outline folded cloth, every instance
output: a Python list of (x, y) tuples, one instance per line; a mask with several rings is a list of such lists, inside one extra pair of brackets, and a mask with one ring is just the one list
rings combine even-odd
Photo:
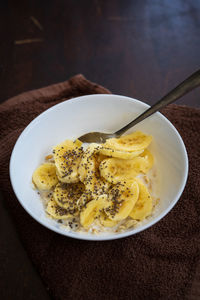
[(0, 153), (0, 182), (4, 197), (12, 214), (21, 239), (28, 254), (38, 271), (50, 293), (56, 299), (175, 299), (192, 299), (191, 293), (200, 295), (199, 290), (198, 272), (200, 268), (198, 264), (200, 251), (200, 225), (199, 221), (200, 209), (199, 195), (200, 191), (200, 110), (188, 107), (172, 105), (163, 110), (164, 115), (172, 122), (179, 131), (186, 145), (189, 157), (190, 167), (187, 185), (179, 201), (169, 214), (162, 220), (147, 230), (136, 235), (118, 240), (99, 242), (84, 241), (72, 239), (53, 232), (40, 225), (26, 213), (17, 200), (11, 187), (8, 169), (11, 151), (19, 135), (28, 123), (40, 113), (53, 105), (70, 98), (88, 94), (103, 93), (110, 93), (104, 88), (88, 81), (80, 74), (67, 81), (34, 91), (27, 92), (6, 101), (0, 107), (0, 140), (1, 144)]

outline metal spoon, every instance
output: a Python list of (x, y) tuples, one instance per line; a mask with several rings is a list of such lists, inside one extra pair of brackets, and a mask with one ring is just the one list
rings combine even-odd
[(111, 138), (115, 138), (119, 137), (129, 129), (138, 123), (166, 106), (171, 103), (174, 102), (181, 97), (186, 94), (200, 85), (200, 70), (198, 70), (180, 84), (166, 95), (160, 100), (144, 112), (131, 122), (116, 132), (114, 133), (110, 133), (92, 132), (82, 135), (82, 136), (78, 138), (83, 142), (92, 143), (90, 142), (102, 143), (106, 141), (106, 139)]

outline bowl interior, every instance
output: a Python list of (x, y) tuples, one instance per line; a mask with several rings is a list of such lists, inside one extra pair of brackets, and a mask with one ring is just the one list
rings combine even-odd
[(111, 95), (92, 95), (81, 97), (66, 101), (51, 108), (40, 115), (30, 123), (20, 136), (13, 150), (10, 163), (10, 174), (12, 185), (18, 199), (27, 212), (39, 222), (50, 229), (62, 234), (76, 238), (96, 240), (114, 239), (130, 235), (138, 232), (152, 225), (161, 219), (175, 204), (179, 198), (184, 188), (186, 182), (188, 170), (188, 161), (185, 147), (179, 134), (170, 122), (158, 112), (134, 127), (131, 131), (138, 129), (152, 135), (154, 138), (151, 146), (151, 150), (154, 155), (159, 179), (157, 186), (157, 194), (160, 199), (160, 204), (156, 213), (153, 219), (139, 227), (124, 233), (117, 234), (110, 234), (99, 236), (70, 233), (59, 227), (57, 223), (47, 218), (46, 218), (42, 204), (37, 193), (32, 187), (31, 180), (33, 172), (37, 166), (44, 161), (44, 157), (52, 152), (52, 147), (66, 139), (71, 139), (79, 137), (83, 134), (91, 131), (110, 132), (114, 132), (128, 123), (149, 106), (137, 100), (123, 96)]

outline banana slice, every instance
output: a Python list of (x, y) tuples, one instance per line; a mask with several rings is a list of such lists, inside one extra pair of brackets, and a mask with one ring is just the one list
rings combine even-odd
[(153, 155), (151, 154), (149, 150), (145, 149), (144, 152), (137, 157), (132, 160), (132, 167), (137, 174), (141, 173), (141, 172), (145, 174), (152, 168), (154, 161)]
[(108, 197), (109, 203), (105, 209), (104, 207), (104, 211), (108, 217), (110, 219), (114, 221), (120, 221), (128, 217), (138, 199), (139, 193), (139, 189), (137, 181), (131, 181), (123, 183), (119, 183), (112, 187), (109, 191)]
[(54, 147), (53, 151), (54, 155), (54, 159), (57, 171), (57, 174), (59, 181), (66, 183), (74, 183), (79, 181), (78, 170), (79, 163), (80, 163), (83, 152), (83, 150), (81, 146), (82, 144), (78, 139), (74, 142), (70, 140), (66, 140), (66, 141)]
[(85, 207), (86, 209), (86, 204), (92, 200), (92, 196), (91, 193), (85, 190), (81, 196), (77, 201), (76, 204), (79, 211), (80, 213)]
[(53, 197), (48, 203), (46, 210), (46, 211), (49, 215), (55, 219), (66, 219), (70, 217), (72, 217), (72, 215), (65, 209), (57, 205), (58, 204), (54, 201)]
[(150, 151), (147, 149), (145, 149), (143, 153), (139, 154), (141, 155), (139, 156), (143, 158), (143, 161), (140, 166), (140, 171), (146, 174), (152, 167), (154, 163), (154, 158)]
[(97, 151), (98, 151), (100, 146), (98, 144), (94, 143), (90, 144), (84, 153), (80, 162), (78, 170), (79, 177), (81, 181), (85, 183), (87, 181), (91, 179), (96, 170), (96, 166), (95, 155)]
[(88, 228), (100, 214), (103, 208), (106, 208), (108, 204), (107, 197), (107, 195), (100, 195), (96, 200), (92, 200), (86, 204), (86, 206), (80, 213), (80, 222), (81, 224), (84, 228)]
[(134, 178), (141, 172), (145, 174), (152, 168), (154, 161), (153, 155), (151, 154), (149, 150), (145, 149), (143, 153), (136, 157), (131, 160), (127, 160), (116, 158), (109, 158), (102, 161), (99, 167), (101, 176), (105, 178), (108, 182), (115, 183), (126, 180), (130, 180)]
[(54, 164), (50, 163), (45, 163), (41, 165), (34, 171), (32, 178), (32, 180), (38, 190), (49, 190), (53, 188), (58, 182), (58, 179), (56, 173), (56, 168)]
[(118, 222), (116, 221), (114, 221), (108, 218), (108, 216), (103, 212), (102, 212), (99, 217), (100, 222), (103, 226), (108, 227), (112, 227), (116, 226)]
[(83, 192), (81, 196), (77, 201), (77, 206), (79, 211), (82, 211), (85, 206), (86, 208), (87, 203), (91, 201), (92, 200), (98, 200), (99, 198), (99, 196), (106, 194), (108, 190), (110, 187), (110, 183), (108, 182), (103, 178), (99, 178), (95, 177), (96, 178), (92, 181), (92, 185), (88, 185), (84, 192)]
[(58, 183), (53, 193), (53, 197), (56, 203), (61, 207), (67, 210), (69, 213), (74, 214), (77, 212), (77, 202), (79, 198), (80, 198), (84, 191), (84, 184), (80, 182), (78, 183), (73, 183), (69, 184), (65, 183)]
[(151, 214), (153, 206), (152, 203), (152, 199), (150, 194), (146, 186), (138, 179), (137, 178), (137, 182), (139, 187), (139, 195), (138, 199), (129, 216), (134, 219), (137, 220), (142, 220), (144, 219)]
[(98, 176), (100, 175), (95, 175), (93, 179), (91, 180), (89, 185), (85, 188), (90, 191), (93, 198), (95, 198), (103, 194), (106, 194), (108, 190), (110, 187), (110, 183), (104, 179), (105, 178)]
[(144, 151), (143, 149), (138, 151), (128, 152), (118, 150), (110, 148), (102, 148), (101, 150), (100, 148), (100, 153), (104, 155), (104, 156), (115, 157), (113, 158), (129, 159), (133, 159), (133, 158), (138, 156), (139, 155)]
[(148, 135), (145, 134), (140, 131), (137, 131), (125, 136), (123, 136), (120, 138), (112, 138), (107, 140), (105, 144), (106, 147), (121, 151), (127, 151), (129, 152), (143, 150), (148, 147), (152, 140), (152, 136)]
[(98, 154), (100, 147), (97, 143), (91, 143), (85, 152), (80, 163), (78, 170), (80, 180), (85, 184), (85, 186), (86, 190), (97, 195), (104, 194), (104, 193), (109, 186), (109, 185), (105, 180), (105, 179), (100, 177), (99, 170), (99, 165), (102, 160), (104, 156)]
[(99, 149), (97, 151), (95, 155), (95, 164), (96, 170), (99, 170), (99, 166), (102, 161), (107, 158), (108, 158), (108, 156), (101, 153), (101, 148), (99, 144)]
[(108, 182), (112, 183), (116, 183), (127, 180), (130, 180), (134, 178), (139, 174), (139, 170), (135, 168), (135, 165), (134, 160), (127, 160), (116, 158), (108, 158), (101, 162), (100, 167), (99, 166), (101, 176), (105, 178)]

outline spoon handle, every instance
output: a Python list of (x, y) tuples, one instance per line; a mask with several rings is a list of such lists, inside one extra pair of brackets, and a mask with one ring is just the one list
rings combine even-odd
[(122, 128), (114, 134), (117, 136), (120, 136), (130, 128), (151, 115), (162, 108), (163, 108), (167, 105), (175, 101), (200, 85), (200, 70), (198, 70), (185, 80), (181, 83), (175, 88), (162, 98), (156, 103), (148, 109), (145, 111), (130, 123)]

